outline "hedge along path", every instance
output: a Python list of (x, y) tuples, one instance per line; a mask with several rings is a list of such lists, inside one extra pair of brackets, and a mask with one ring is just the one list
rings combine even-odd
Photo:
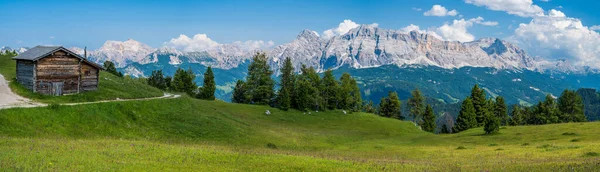
[[(49, 104), (38, 103), (40, 102), (35, 102), (31, 100), (20, 96), (12, 92), (8, 85), (8, 81), (0, 73), (0, 109), (19, 108), (24, 108), (45, 107)], [(91, 102), (69, 103), (61, 104), (59, 105), (73, 106), (78, 105), (93, 104), (111, 102), (134, 101), (138, 101), (158, 99), (165, 99), (178, 98), (182, 96), (166, 93), (164, 95), (160, 97), (141, 98), (135, 99), (120, 99), (118, 98), (114, 100), (107, 100)]]

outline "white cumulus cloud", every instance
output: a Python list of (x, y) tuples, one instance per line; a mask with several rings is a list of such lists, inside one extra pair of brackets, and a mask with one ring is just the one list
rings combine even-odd
[(334, 36), (341, 35), (346, 33), (350, 30), (354, 28), (361, 26), (351, 20), (346, 19), (341, 23), (339, 24), (337, 28), (335, 28), (329, 29), (323, 32), (323, 37), (328, 38), (330, 38)]
[(504, 11), (511, 14), (523, 17), (532, 17), (544, 15), (544, 11), (540, 6), (534, 5), (532, 0), (465, 0), (466, 3), (473, 4), (477, 6), (484, 6), (490, 10), (499, 11)]
[(596, 26), (591, 26), (590, 29), (593, 30), (599, 30), (600, 32), (600, 25), (594, 25)]
[[(205, 34), (197, 34), (190, 38), (182, 33), (178, 38), (173, 38), (168, 42), (163, 44), (167, 47), (171, 47), (184, 52), (198, 52), (205, 51), (218, 46), (224, 45), (217, 42), (211, 39)], [(266, 49), (274, 46), (274, 41), (250, 40), (248, 41), (236, 41), (231, 44), (238, 46), (243, 49), (248, 50)]]
[(467, 29), (471, 27), (475, 24), (479, 24), (487, 26), (493, 26), (498, 25), (498, 22), (490, 21), (485, 21), (483, 17), (473, 18), (468, 20), (462, 19), (458, 20), (454, 20), (452, 24), (446, 24), (436, 29), (437, 33), (446, 40), (451, 41), (469, 42), (475, 40), (475, 36), (469, 33)]
[[(327, 39), (332, 37), (342, 35), (346, 33), (352, 29), (359, 27), (361, 25), (352, 21), (352, 20), (347, 19), (340, 23), (337, 28), (335, 28), (329, 29), (323, 32), (322, 37)], [(378, 23), (371, 23), (373, 24), (369, 24), (369, 26), (374, 27), (378, 27)]]
[(441, 16), (439, 17), (446, 16), (454, 16), (458, 15), (458, 11), (454, 10), (449, 10), (444, 7), (440, 5), (433, 5), (431, 9), (430, 10), (423, 13), (426, 16)]
[(427, 34), (428, 34), (437, 38), (441, 40), (445, 40), (443, 38), (434, 31), (430, 30), (421, 30), (419, 26), (412, 24), (410, 24), (410, 25), (400, 29), (402, 32), (407, 34), (412, 31), (416, 31), (420, 33)]
[(583, 25), (579, 19), (567, 17), (563, 12), (556, 10), (550, 10), (547, 16), (539, 16), (535, 17), (528, 23), (522, 23), (515, 31), (515, 35), (510, 38), (515, 41), (524, 48), (531, 54), (554, 59), (568, 59), (576, 65), (581, 66), (588, 66), (600, 68), (600, 33), (593, 31), (594, 27), (589, 28)]

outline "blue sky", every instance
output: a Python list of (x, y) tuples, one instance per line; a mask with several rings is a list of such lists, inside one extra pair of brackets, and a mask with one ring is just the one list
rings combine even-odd
[[(377, 23), (379, 27), (389, 29), (401, 29), (411, 24), (418, 26), (423, 30), (440, 33), (439, 28), (445, 24), (452, 26), (455, 20), (466, 20), (482, 17), (486, 21), (497, 22), (497, 25), (472, 24), (466, 28), (468, 33), (476, 38), (489, 37), (496, 37), (513, 40), (522, 44), (538, 44), (534, 42), (527, 42), (528, 38), (515, 38), (515, 32), (521, 23), (528, 24), (536, 18), (510, 14), (512, 9), (494, 9), (496, 4), (503, 8), (502, 4), (520, 1), (540, 7), (546, 13), (555, 8), (565, 14), (565, 18), (572, 18), (579, 21), (586, 27), (600, 25), (600, 12), (595, 8), (600, 6), (599, 1), (540, 0), (508, 0), (494, 4), (480, 0), (470, 0), (368, 1), (332, 1), (310, 0), (252, 1), (220, 0), (216, 1), (147, 1), (105, 0), (101, 1), (69, 0), (60, 1), (0, 0), (0, 44), (13, 47), (32, 46), (44, 44), (98, 48), (107, 40), (124, 40), (131, 38), (154, 47), (160, 47), (173, 38), (177, 38), (181, 33), (190, 37), (196, 34), (206, 34), (210, 39), (219, 43), (230, 43), (235, 41), (258, 40), (273, 41), (276, 45), (285, 43), (294, 39), (298, 33), (304, 29), (310, 29), (322, 34), (325, 30), (335, 28), (343, 21), (347, 19), (359, 24)], [(459, 14), (452, 16), (424, 16), (425, 12), (431, 9), (435, 5), (440, 5), (449, 10), (456, 10)]]

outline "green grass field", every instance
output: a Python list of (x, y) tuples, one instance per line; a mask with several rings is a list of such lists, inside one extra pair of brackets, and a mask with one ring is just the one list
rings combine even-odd
[(157, 97), (163, 95), (162, 91), (139, 81), (128, 77), (122, 78), (118, 77), (106, 72), (100, 72), (99, 89), (96, 91), (87, 92), (83, 93), (56, 97), (57, 96), (49, 96), (35, 93), (25, 88), (16, 82), (16, 68), (15, 61), (11, 60), (12, 56), (2, 55), (0, 57), (0, 73), (10, 82), (9, 85), (13, 91), (22, 96), (39, 102), (48, 103), (66, 103), (87, 102), (105, 100), (113, 100), (117, 98), (124, 99), (138, 98)]
[[(479, 128), (452, 135), (436, 135), (418, 130), (412, 123), (379, 117), (372, 114), (356, 113), (345, 115), (341, 111), (314, 112), (310, 115), (295, 111), (283, 111), (263, 106), (244, 105), (221, 102), (211, 102), (184, 97), (176, 99), (165, 99), (131, 102), (119, 102), (73, 106), (58, 106), (40, 108), (0, 110), (0, 169), (15, 171), (103, 171), (111, 170), (138, 171), (288, 171), (479, 171), (483, 170), (502, 171), (600, 171), (600, 138), (598, 134), (599, 123), (577, 123), (535, 126), (503, 127), (499, 134), (483, 135), (483, 130)], [(274, 114), (270, 115), (263, 114), (268, 108)]]

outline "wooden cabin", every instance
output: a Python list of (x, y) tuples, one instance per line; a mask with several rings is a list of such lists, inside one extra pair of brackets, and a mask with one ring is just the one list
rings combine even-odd
[(25, 87), (35, 92), (47, 95), (54, 95), (73, 94), (88, 91), (98, 90), (99, 80), (99, 71), (103, 70), (102, 66), (90, 61), (83, 57), (61, 46), (37, 46), (24, 52), (13, 58), (16, 62), (17, 81)]

